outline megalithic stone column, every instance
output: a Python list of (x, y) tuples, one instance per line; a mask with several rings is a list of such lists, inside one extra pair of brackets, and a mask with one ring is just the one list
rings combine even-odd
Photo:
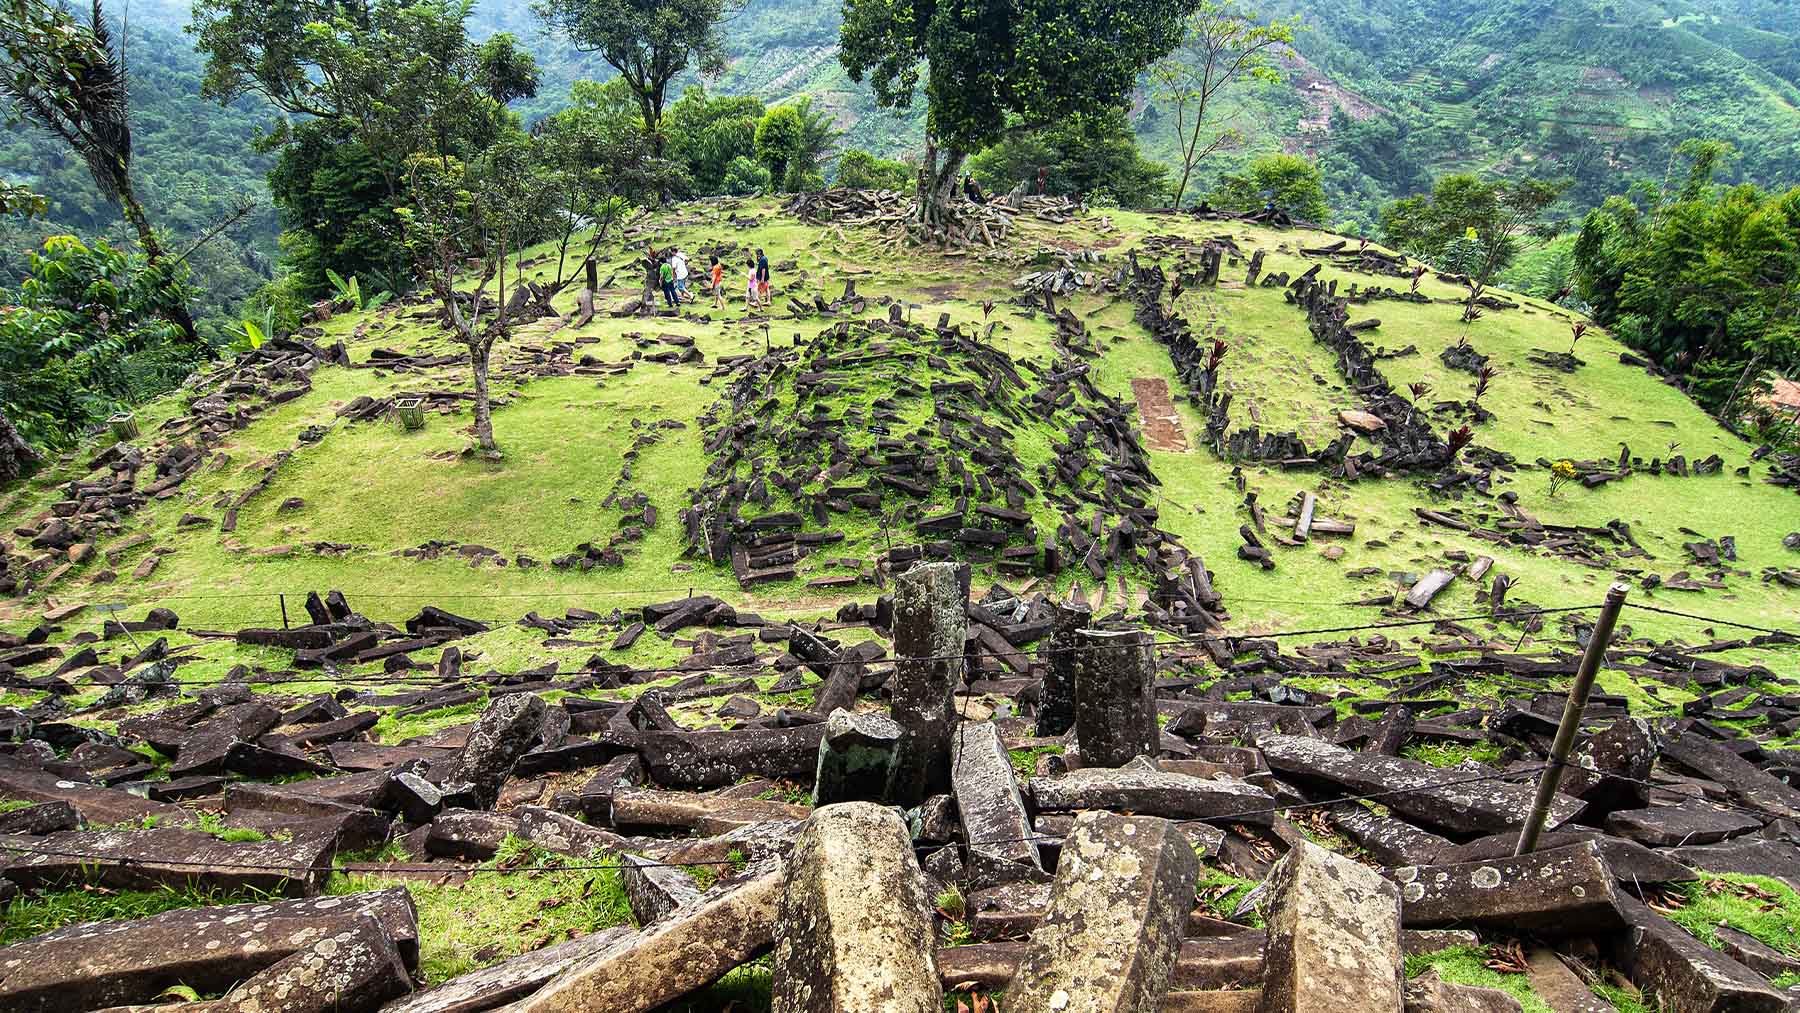
[(1159, 1009), (1179, 954), (1200, 865), (1190, 838), (1173, 822), (1155, 817), (1127, 817), (1096, 810), (1079, 816), (1063, 844), (1044, 919), (1033, 932), (1007, 994), (1007, 1009), (1024, 1013), (1088, 1010), (1116, 1013), (1154, 1013)]
[(1072, 601), (1055, 605), (1052, 631), (1048, 642), (1046, 673), (1041, 693), (1035, 729), (1039, 737), (1051, 737), (1065, 735), (1075, 723), (1075, 668), (1078, 644), (1077, 631), (1087, 627), (1092, 617), (1091, 609), (1083, 602)]
[(883, 801), (890, 795), (896, 749), (901, 736), (900, 726), (888, 717), (873, 713), (856, 714), (840, 708), (831, 712), (826, 722), (826, 731), (820, 742), (815, 778), (814, 805), (820, 806), (853, 801)]
[(779, 1013), (937, 1013), (942, 1009), (943, 996), (935, 962), (935, 934), (925, 880), (913, 851), (910, 834), (895, 810), (864, 801), (822, 806), (809, 816), (790, 855), (777, 915), (773, 967), (773, 1011)]
[(1258, 1013), (1313, 1013), (1320, 1010), (1401, 1010), (1404, 1002), (1400, 891), (1376, 870), (1302, 840), (1272, 869), (1267, 880), (1269, 892), (1263, 990)]
[(1076, 634), (1075, 672), (1076, 728), (1082, 765), (1090, 767), (1120, 767), (1138, 755), (1156, 756), (1159, 733), (1154, 696), (1155, 657), (1150, 634), (1145, 631), (1112, 631), (1085, 629)]
[(902, 728), (893, 786), (893, 801), (904, 806), (916, 805), (929, 795), (947, 792), (950, 785), (950, 738), (955, 723), (954, 692), (962, 680), (967, 629), (966, 600), (960, 589), (955, 563), (921, 563), (896, 578), (894, 597), (894, 647), (896, 655), (890, 715)]

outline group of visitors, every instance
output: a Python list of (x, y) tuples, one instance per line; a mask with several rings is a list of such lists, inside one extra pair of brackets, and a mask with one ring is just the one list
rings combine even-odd
[[(701, 296), (690, 291), (690, 263), (686, 253), (680, 246), (662, 250), (650, 246), (644, 259), (646, 285), (644, 298), (645, 310), (649, 311), (654, 306), (657, 292), (661, 293), (665, 305), (680, 314), (682, 305), (698, 301)], [(763, 249), (759, 248), (745, 258), (746, 312), (771, 306), (771, 272), (768, 259)], [(706, 276), (715, 309), (724, 309), (727, 305), (725, 282), (726, 265), (717, 254), (712, 254)]]

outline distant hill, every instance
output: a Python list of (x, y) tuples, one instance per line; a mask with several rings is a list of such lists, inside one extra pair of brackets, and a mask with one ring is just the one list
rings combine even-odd
[[(1284, 64), (1286, 83), (1243, 90), (1222, 113), (1247, 141), (1201, 169), (1202, 184), (1256, 153), (1282, 149), (1307, 153), (1323, 162), (1336, 222), (1372, 228), (1382, 202), (1426, 187), (1434, 174), (1460, 169), (1545, 173), (1572, 178), (1571, 213), (1625, 189), (1631, 179), (1660, 176), (1676, 143), (1694, 136), (1726, 138), (1741, 152), (1728, 173), (1773, 187), (1800, 180), (1800, 8), (1776, 0), (1271, 0), (1268, 14), (1300, 14), (1308, 26)], [(181, 0), (142, 0), (130, 9), (139, 161), (153, 211), (183, 234), (202, 228), (235, 192), (259, 193), (267, 161), (249, 149), (259, 117), (254, 102), (222, 108), (197, 98), (201, 64), (183, 33), (189, 6)], [(725, 26), (731, 63), (714, 88), (779, 102), (805, 93), (832, 111), (844, 133), (843, 144), (903, 157), (919, 145), (921, 114), (880, 111), (867, 91), (850, 82), (836, 59), (839, 6), (814, 0), (751, 0)], [(26, 129), (0, 140), (0, 176), (43, 183), (56, 199), (50, 225), (0, 232), (0, 278), (17, 274), (21, 251), (48, 229), (95, 232), (115, 220), (74, 163), (46, 139)], [(543, 34), (527, 5), (481, 0), (475, 14), (477, 35), (510, 30), (538, 55), (544, 72), (540, 96), (520, 106), (529, 118), (561, 106), (571, 80), (610, 76), (604, 62)], [(237, 248), (204, 263), (220, 306), (246, 294), (274, 254), (275, 221), (266, 213), (240, 233)], [(1173, 160), (1172, 127), (1151, 97), (1140, 93), (1132, 111), (1141, 142), (1151, 157)]]

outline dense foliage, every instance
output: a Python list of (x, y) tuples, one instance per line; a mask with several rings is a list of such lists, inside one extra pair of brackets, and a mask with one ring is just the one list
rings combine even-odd
[(204, 351), (182, 340), (180, 329), (169, 321), (171, 307), (181, 305), (189, 294), (185, 267), (151, 266), (142, 254), (128, 254), (100, 240), (87, 245), (71, 236), (53, 237), (28, 258), (29, 275), (0, 309), (0, 410), (29, 442), (53, 449), (71, 445), (85, 429), (121, 409), (176, 388), (205, 356)]
[(1225, 175), (1207, 196), (1207, 201), (1214, 206), (1226, 210), (1242, 212), (1260, 211), (1269, 206), (1296, 219), (1317, 223), (1326, 222), (1329, 212), (1319, 166), (1302, 157), (1290, 155), (1266, 155), (1253, 160), (1240, 172)]
[(1627, 196), (1614, 196), (1585, 217), (1573, 253), (1578, 291), (1600, 323), (1666, 368), (1691, 376), (1691, 392), (1709, 411), (1728, 416), (1746, 407), (1765, 370), (1800, 369), (1800, 187), (1773, 193), (1748, 184), (1728, 186), (1713, 182), (1724, 152), (1718, 144), (1685, 147), (1691, 161), (1686, 181), (1663, 188), (1640, 187)]
[(1004, 193), (1020, 182), (1036, 183), (1039, 170), (1044, 170), (1045, 189), (1050, 194), (1076, 196), (1129, 206), (1152, 206), (1167, 203), (1171, 189), (1168, 169), (1141, 157), (1122, 108), (1069, 118), (1049, 127), (1010, 136), (974, 157), (969, 164), (970, 173), (987, 189)]

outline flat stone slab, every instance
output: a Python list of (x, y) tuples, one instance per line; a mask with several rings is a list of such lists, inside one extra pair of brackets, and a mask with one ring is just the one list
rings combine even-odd
[(230, 844), (202, 832), (173, 829), (124, 831), (74, 831), (35, 837), (15, 835), (0, 837), (0, 873), (22, 887), (35, 888), (81, 883), (131, 889), (194, 885), (227, 890), (251, 889), (294, 896), (317, 894), (328, 877), (333, 848), (331, 840), (313, 837)]
[(1763, 822), (1739, 812), (1715, 807), (1698, 799), (1675, 805), (1667, 805), (1610, 813), (1605, 821), (1607, 829), (1617, 835), (1629, 838), (1647, 846), (1663, 848), (1712, 844), (1761, 829)]
[(1031, 780), (1031, 794), (1040, 811), (1062, 811), (1101, 809), (1145, 814), (1169, 819), (1242, 822), (1264, 825), (1272, 824), (1275, 801), (1264, 789), (1240, 780), (1221, 778), (1206, 779), (1133, 765), (1119, 768), (1083, 768), (1061, 775)]
[(1398, 868), (1392, 874), (1401, 887), (1404, 922), (1409, 928), (1465, 924), (1485, 925), (1520, 932), (1530, 931), (1552, 934), (1599, 934), (1616, 930), (1622, 925), (1617, 905), (1620, 893), (1597, 843), (1591, 842), (1489, 862)]
[[(1410, 759), (1350, 751), (1318, 739), (1268, 734), (1257, 741), (1265, 760), (1275, 772), (1303, 780), (1341, 788), (1354, 795), (1381, 794), (1380, 803), (1396, 813), (1431, 826), (1463, 834), (1488, 834), (1520, 829), (1530, 811), (1535, 791), (1534, 783), (1516, 784), (1496, 779), (1468, 783), (1483, 772), (1459, 768), (1438, 768)], [(1581, 813), (1585, 803), (1558, 793), (1551, 804), (1545, 829), (1555, 829)]]
[(528, 996), (572, 966), (598, 954), (636, 933), (628, 925), (604, 930), (518, 956), (498, 964), (458, 976), (434, 988), (394, 1000), (381, 1008), (381, 1013), (483, 1013)]
[(1692, 729), (1664, 744), (1660, 756), (1662, 761), (1692, 771), (1725, 787), (1735, 801), (1763, 811), (1776, 818), (1800, 819), (1800, 791), (1720, 744)]
[(693, 788), (728, 786), (750, 776), (804, 781), (815, 773), (819, 743), (826, 730), (823, 722), (795, 727), (695, 732), (640, 732), (632, 738), (650, 780), (662, 787)]
[(191, 822), (191, 814), (178, 806), (153, 802), (127, 792), (62, 778), (48, 772), (0, 768), (0, 797), (37, 802), (65, 802), (72, 806), (88, 824), (113, 825), (123, 823), (141, 823), (147, 816), (171, 826)]
[(773, 943), (777, 902), (782, 891), (783, 875), (777, 870), (761, 874), (646, 930), (630, 936), (590, 958), (576, 963), (542, 990), (516, 1005), (517, 1013), (589, 1013), (600, 1010), (634, 1013), (649, 1010), (711, 983)]
[(1668, 854), (1685, 864), (1698, 869), (1714, 872), (1762, 875), (1780, 878), (1796, 890), (1800, 890), (1800, 848), (1780, 841), (1757, 838), (1742, 838), (1728, 842), (1714, 845), (1672, 849)]
[(102, 922), (71, 926), (0, 948), (0, 1008), (13, 1013), (55, 1013), (150, 1002), (172, 985), (185, 984), (204, 993), (221, 993), (356, 919), (372, 917), (395, 944), (407, 968), (415, 968), (418, 957), (417, 915), (407, 891), (394, 888), (358, 894), (276, 902), (174, 910), (145, 919)]

